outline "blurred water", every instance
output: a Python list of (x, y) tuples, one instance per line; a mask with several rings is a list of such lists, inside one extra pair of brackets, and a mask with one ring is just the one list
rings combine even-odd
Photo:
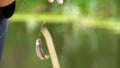
[[(50, 23), (52, 24), (46, 24), (53, 37), (53, 38), (60, 62), (61, 68), (119, 68), (119, 48), (120, 42), (119, 44), (120, 39), (120, 35), (114, 34), (111, 30), (99, 28), (89, 28), (86, 30), (83, 29), (79, 27), (80, 28), (75, 28), (77, 29), (76, 31), (72, 24), (54, 24)], [(31, 30), (27, 28), (25, 23), (14, 23), (10, 24), (8, 29), (7, 40), (4, 51), (2, 65), (1, 63), (0, 68), (40, 68), (52, 68), (51, 62), (50, 60), (42, 61), (38, 58), (35, 52), (35, 41), (38, 36), (40, 26), (36, 26), (32, 32), (31, 31)], [(42, 42), (44, 46), (45, 51), (47, 50), (45, 41), (43, 36), (41, 36)]]

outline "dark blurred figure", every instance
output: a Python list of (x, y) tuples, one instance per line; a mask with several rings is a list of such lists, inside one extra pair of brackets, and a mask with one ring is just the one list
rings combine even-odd
[(15, 8), (15, 0), (0, 0), (0, 60), (1, 62), (2, 52), (4, 47), (6, 35), (8, 22), (7, 19), (11, 17), (14, 12)]

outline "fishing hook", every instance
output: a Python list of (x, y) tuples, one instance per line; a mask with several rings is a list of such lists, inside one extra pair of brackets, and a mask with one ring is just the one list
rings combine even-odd
[[(40, 38), (37, 38), (36, 43), (35, 42), (36, 46), (35, 48), (37, 56), (42, 60), (45, 60), (49, 59), (50, 56), (45, 54), (44, 53), (42, 49), (42, 45), (41, 40)], [(42, 27), (45, 23), (45, 21), (42, 21), (41, 23), (41, 27), (39, 35), (40, 37), (41, 33)]]
[(49, 55), (44, 54), (42, 49), (41, 40), (39, 37), (36, 41), (36, 53), (38, 57), (42, 60), (44, 60), (49, 59)]

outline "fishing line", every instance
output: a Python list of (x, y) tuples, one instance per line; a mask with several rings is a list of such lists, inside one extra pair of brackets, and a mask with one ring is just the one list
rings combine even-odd
[[(41, 24), (39, 35), (38, 39), (36, 41), (36, 48), (35, 46), (37, 55), (41, 60), (44, 60), (49, 59), (50, 56), (43, 53), (42, 46), (41, 48), (42, 45), (40, 37), (41, 37), (42, 33), (41, 33), (43, 26), (44, 28), (45, 21), (42, 21)], [(0, 35), (0, 39), (4, 36), (7, 31), (8, 25), (14, 22), (14, 20), (9, 20), (10, 23), (7, 23), (6, 27), (2, 34)], [(18, 8), (18, 12), (17, 10), (16, 13), (20, 12), (24, 6), (25, 0), (23, 0), (23, 2), (19, 9)]]
[[(6, 34), (7, 30), (9, 24), (13, 23), (14, 20), (10, 20), (12, 21), (9, 21), (9, 23), (7, 23), (6, 27), (2, 34), (0, 35), (0, 39)], [(15, 12), (17, 13), (21, 11), (21, 10), (24, 6), (25, 0), (23, 0), (23, 1), (19, 9), (17, 9), (19, 10)], [(3, 24), (3, 23), (2, 22), (2, 24)]]
[[(8, 24), (7, 24), (5, 29), (1, 35), (0, 34), (0, 39), (6, 34), (7, 30)], [(5, 24), (3, 23), (0, 24), (1, 25), (5, 26), (6, 22)]]
[[(23, 8), (26, 0), (23, 0), (22, 4), (21, 5), (17, 11), (15, 11), (16, 14), (20, 12)], [(14, 20), (9, 20), (9, 23), (7, 24), (10, 24), (14, 22)], [(16, 2), (17, 2), (17, 1), (16, 0)]]

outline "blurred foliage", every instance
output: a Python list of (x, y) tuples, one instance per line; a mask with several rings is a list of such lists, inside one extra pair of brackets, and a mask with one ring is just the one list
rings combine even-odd
[[(59, 13), (63, 13), (64, 10), (66, 13), (71, 12), (72, 14), (72, 11), (76, 11), (73, 13), (79, 12), (79, 14), (84, 15), (88, 15), (86, 16), (91, 15), (93, 16), (94, 15), (102, 16), (104, 15), (108, 17), (111, 16), (119, 16), (120, 13), (119, 10), (120, 5), (119, 4), (120, 1), (118, 0), (73, 0), (75, 1), (69, 0), (63, 0), (65, 1), (63, 5), (57, 5), (55, 1), (54, 4), (51, 4), (46, 1), (48, 0), (35, 0), (37, 1), (31, 0), (17, 0), (17, 7), (16, 12), (21, 12), (19, 13), (24, 12), (28, 12), (26, 13), (31, 12), (35, 12), (33, 13), (38, 12), (38, 13), (45, 12)], [(69, 9), (64, 9), (65, 7)]]
[[(120, 66), (120, 45), (120, 22), (119, 18), (120, 14), (119, 4), (120, 0), (65, 0), (64, 4), (62, 5), (57, 5), (55, 1), (53, 4), (48, 3), (47, 0), (17, 0), (16, 11), (16, 13), (12, 20), (9, 21), (8, 34), (3, 56), (2, 63), (0, 66), (0, 68), (48, 68), (52, 68), (51, 60), (42, 61), (36, 56), (35, 49), (35, 41), (38, 37), (38, 36), (40, 29), (40, 20), (42, 19), (46, 21), (47, 21), (45, 26), (49, 29), (53, 38), (57, 52), (61, 67), (62, 68), (119, 68)], [(44, 51), (47, 53), (47, 49), (45, 41), (43, 36), (41, 36)], [(38, 14), (37, 19), (34, 18), (29, 16), (34, 16), (34, 14)], [(65, 15), (71, 18), (67, 19), (64, 15)], [(66, 19), (59, 18), (61, 17), (65, 18)], [(39, 17), (41, 19), (38, 21)]]

